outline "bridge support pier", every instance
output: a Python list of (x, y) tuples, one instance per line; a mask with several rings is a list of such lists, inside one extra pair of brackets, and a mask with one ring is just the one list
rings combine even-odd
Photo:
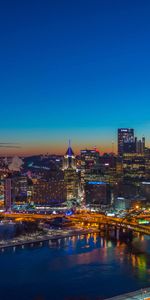
[(118, 241), (120, 237), (120, 229), (116, 227), (115, 227), (114, 231), (115, 233), (115, 237)]
[(130, 241), (132, 241), (133, 235), (133, 231), (128, 229), (122, 229), (124, 228), (120, 229), (119, 234), (119, 238), (123, 240)]

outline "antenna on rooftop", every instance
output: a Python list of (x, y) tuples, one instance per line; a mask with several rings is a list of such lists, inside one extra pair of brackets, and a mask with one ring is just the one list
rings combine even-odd
[(112, 141), (112, 153), (114, 153), (114, 141)]

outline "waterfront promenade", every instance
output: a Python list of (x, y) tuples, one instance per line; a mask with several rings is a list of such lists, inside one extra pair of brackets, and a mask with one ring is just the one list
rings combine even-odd
[(141, 289), (134, 292), (128, 293), (121, 295), (106, 299), (104, 300), (150, 300), (150, 288), (144, 288), (146, 289)]
[(99, 230), (95, 230), (89, 229), (88, 230), (84, 230), (68, 231), (69, 232), (65, 231), (60, 231), (56, 234), (52, 233), (43, 234), (41, 237), (40, 235), (34, 236), (28, 236), (22, 237), (22, 236), (17, 238), (6, 241), (2, 241), (0, 245), (0, 249), (3, 250), (6, 248), (8, 248), (20, 246), (23, 248), (25, 245), (29, 245), (33, 246), (35, 244), (39, 244), (42, 246), (43, 243), (49, 241), (51, 241), (49, 242), (60, 240), (58, 239), (70, 238), (74, 236), (78, 236), (96, 233), (97, 235), (99, 232)]

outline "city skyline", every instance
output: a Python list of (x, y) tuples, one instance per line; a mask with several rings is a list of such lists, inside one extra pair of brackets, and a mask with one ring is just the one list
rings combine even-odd
[[(78, 139), (73, 140), (73, 141), (69, 139), (64, 140), (62, 139), (60, 145), (56, 142), (44, 144), (44, 149), (42, 144), (41, 147), (38, 141), (37, 142), (36, 147), (32, 147), (25, 144), (17, 143), (1, 142), (0, 145), (0, 155), (5, 156), (13, 156), (17, 155), (24, 156), (37, 155), (44, 154), (42, 155), (49, 154), (64, 155), (68, 146), (70, 142), (72, 147), (76, 155), (80, 154), (80, 151), (84, 149), (93, 149), (95, 148), (101, 153), (99, 154), (110, 153), (118, 154), (118, 128), (115, 133), (115, 138), (114, 140), (113, 138), (111, 143), (105, 144), (99, 141), (99, 143), (98, 144), (98, 139), (93, 139), (93, 144), (92, 142), (86, 143), (84, 143), (84, 141), (78, 143)], [(141, 140), (143, 136), (145, 139), (145, 135), (139, 136), (137, 136), (137, 132), (133, 129), (135, 133), (135, 137)], [(149, 143), (147, 141), (147, 136), (146, 139), (146, 144), (145, 146), (149, 147)], [(127, 129), (125, 128), (120, 128), (123, 129)]]
[(1, 2), (0, 11), (0, 98), (1, 105), (0, 124), (0, 257), (1, 273), (0, 280), (1, 300), (25, 300), (108, 299), (150, 299), (150, 149), (150, 0), (6, 0)]
[(120, 127), (136, 128), (137, 136), (145, 135), (149, 146), (149, 106), (150, 90), (149, 86), (150, 72), (150, 66), (149, 51), (150, 47), (149, 36), (150, 25), (149, 16), (150, 2), (144, 1), (141, 6), (141, 1), (128, 1), (124, 3), (119, 1), (77, 1), (73, 4), (69, 0), (52, 2), (45, 0), (44, 2), (31, 0), (26, 2), (15, 0), (13, 4), (8, 0), (3, 5), (0, 14), (0, 24), (3, 32), (1, 41), (0, 58), (1, 70), (0, 74), (1, 86), (0, 92), (1, 106), (1, 121), (0, 138), (1, 142), (20, 143), (20, 148), (0, 148), (0, 154), (32, 154), (49, 152), (64, 153), (68, 139), (71, 138), (76, 153), (81, 148), (96, 146), (103, 152), (112, 151), (112, 140), (116, 146), (116, 130)]

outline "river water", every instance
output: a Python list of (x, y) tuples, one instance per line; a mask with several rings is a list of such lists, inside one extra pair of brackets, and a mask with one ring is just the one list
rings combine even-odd
[(6, 300), (14, 299), (17, 300), (98, 300), (146, 287), (150, 286), (150, 239), (145, 237), (135, 239), (132, 245), (128, 245), (124, 242), (114, 241), (93, 234), (91, 235), (81, 236), (63, 239), (49, 243), (47, 242), (42, 246), (38, 245), (34, 246), (25, 246), (25, 248), (7, 249), (0, 253), (0, 300)]

